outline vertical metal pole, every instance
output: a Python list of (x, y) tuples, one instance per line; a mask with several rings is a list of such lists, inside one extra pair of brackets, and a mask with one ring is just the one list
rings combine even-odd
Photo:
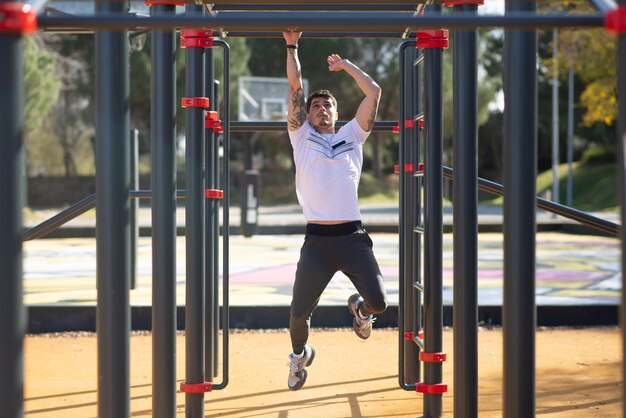
[[(617, 90), (619, 102), (618, 115), (618, 141), (620, 171), (618, 178), (620, 190), (621, 214), (621, 225), (626, 225), (626, 34), (622, 33), (618, 36), (617, 43), (617, 67), (616, 71), (617, 79)], [(623, 273), (626, 272), (626, 240), (624, 226), (620, 230), (620, 234), (622, 253), (621, 263), (622, 279), (622, 296), (620, 314), (620, 320), (622, 335), (622, 381), (626, 381), (626, 350), (626, 290), (626, 280)], [(626, 387), (622, 387), (622, 416), (626, 416)], [(626, 0), (619, 0), (618, 4), (621, 8), (626, 7)]]
[(568, 73), (568, 103), (567, 136), (567, 163), (568, 167), (567, 180), (567, 191), (566, 206), (573, 207), (573, 173), (572, 169), (573, 157), (573, 143), (574, 121), (574, 72), (572, 67), (570, 67)]
[(553, 176), (552, 193), (552, 201), (559, 203), (559, 177), (558, 173), (559, 159), (559, 90), (558, 67), (558, 28), (553, 28), (553, 58), (554, 62), (553, 66), (552, 89), (552, 172)]
[[(443, 313), (442, 300), (443, 210), (443, 173), (442, 169), (443, 141), (443, 79), (443, 53), (441, 48), (430, 48), (425, 50), (425, 132), (425, 189), (424, 238), (425, 242), (424, 257), (425, 276), (424, 283), (424, 352), (433, 353), (442, 352)], [(424, 417), (442, 417), (442, 394), (424, 394)], [(424, 363), (424, 384), (442, 383), (442, 363)], [(441, 14), (441, 5), (431, 7), (432, 13)]]
[[(459, 417), (478, 417), (478, 341), (477, 332), (478, 316), (477, 287), (477, 143), (477, 30), (465, 31), (455, 30), (453, 37), (453, 121), (454, 125), (453, 140), (453, 163), (455, 174), (453, 185), (453, 197), (454, 233), (453, 238), (454, 270), (453, 301), (454, 351), (455, 355), (454, 368), (454, 416)], [(477, 6), (468, 4), (453, 7), (455, 12), (476, 14)]]
[[(217, 376), (219, 372), (219, 346), (218, 342), (219, 336), (220, 317), (219, 294), (219, 227), (219, 202), (217, 199), (214, 204), (213, 227), (215, 232), (213, 235), (213, 278), (213, 339), (214, 343), (213, 358), (213, 376)], [(219, 155), (219, 134), (214, 134), (214, 138), (211, 143), (213, 147), (213, 155), (214, 187), (220, 190)], [(211, 110), (219, 111), (219, 81), (214, 80), (213, 85), (213, 94)], [(224, 63), (225, 67), (230, 64)], [(227, 51), (227, 46), (223, 49)], [(228, 56), (227, 52), (223, 55)], [(229, 72), (226, 72), (225, 78)]]
[[(414, 198), (416, 181), (414, 177), (414, 170), (410, 170), (406, 167), (417, 166), (417, 162), (414, 159), (414, 145), (413, 129), (408, 129), (404, 126), (402, 140), (403, 144), (403, 162), (400, 168), (400, 175), (403, 179), (403, 187), (401, 191), (403, 195), (403, 211), (405, 219), (403, 225), (403, 256), (404, 296), (405, 304), (402, 314), (404, 318), (404, 327), (403, 332), (412, 332), (414, 327), (415, 309), (416, 309), (415, 300), (416, 291), (414, 285), (416, 275), (413, 267), (414, 251), (414, 236), (415, 218), (414, 213), (415, 205)], [(406, 49), (404, 60), (404, 81), (403, 90), (404, 110), (399, 123), (404, 125), (406, 120), (413, 118), (414, 80), (413, 64), (415, 57), (416, 47)], [(406, 384), (414, 384), (419, 381), (419, 359), (418, 348), (412, 339), (405, 339), (404, 362), (404, 376)]]
[[(129, 365), (130, 321), (129, 292), (130, 267), (129, 184), (130, 145), (129, 140), (130, 124), (128, 103), (129, 99), (129, 48), (127, 31), (98, 31), (95, 36), (96, 44), (96, 193), (97, 283), (98, 383), (98, 416), (116, 418), (130, 416), (130, 388)], [(96, 14), (125, 13), (128, 9), (128, 3), (113, 1), (97, 1)]]
[[(535, 338), (536, 318), (535, 295), (535, 243), (536, 221), (535, 213), (537, 144), (537, 81), (536, 68), (537, 38), (535, 30), (505, 29), (504, 74), (505, 108), (503, 157), (504, 161), (503, 180), (505, 193), (503, 206), (504, 220), (504, 285), (503, 308), (504, 360), (503, 384), (504, 394), (503, 415), (509, 418), (526, 418), (535, 416)], [(532, 12), (536, 10), (535, 0), (528, 1), (506, 0), (506, 12)]]
[[(130, 246), (131, 250), (130, 257), (130, 289), (136, 289), (137, 265), (137, 249), (139, 234), (139, 224), (138, 220), (139, 212), (139, 199), (131, 199), (130, 206)], [(139, 146), (138, 142), (139, 138), (139, 133), (137, 129), (131, 129), (130, 134), (130, 190), (139, 190)]]
[[(152, 174), (151, 178), (152, 198), (152, 347), (152, 363), (153, 389), (152, 404), (154, 418), (170, 418), (176, 416), (176, 209), (176, 55), (175, 32), (171, 30), (159, 31), (152, 32), (151, 125)], [(150, 9), (151, 16), (173, 16), (175, 12), (175, 5), (155, 4)]]
[[(215, 306), (217, 299), (214, 291), (217, 279), (215, 266), (217, 262), (216, 247), (218, 230), (215, 229), (215, 217), (218, 213), (216, 199), (205, 199), (205, 234), (206, 239), (205, 254), (205, 299), (206, 303), (205, 318), (205, 376), (207, 381), (212, 381), (217, 372), (214, 353), (217, 348), (217, 343), (215, 329)], [(214, 149), (214, 143), (217, 138), (212, 129), (206, 129), (206, 142), (204, 147), (205, 173), (206, 189), (216, 189), (216, 179)], [(204, 55), (205, 73), (205, 87), (206, 91), (204, 96), (209, 98), (211, 111), (214, 108), (214, 53), (213, 48), (207, 48)]]
[(23, 142), (24, 126), (23, 38), (21, 34), (7, 33), (0, 33), (0, 92), (0, 149), (0, 186), (3, 196), (0, 200), (0, 335), (0, 411), (9, 418), (23, 417), (24, 386), (23, 369), (23, 342), (26, 329), (26, 313), (23, 303), (23, 285), (22, 281), (23, 265), (23, 225), (22, 212), (25, 201), (24, 150)]
[[(186, 335), (186, 384), (200, 384), (204, 382), (205, 310), (205, 293), (204, 282), (205, 278), (204, 251), (204, 206), (205, 202), (204, 187), (203, 147), (205, 135), (203, 108), (193, 107), (186, 109), (186, 180), (187, 184), (186, 213), (186, 307), (185, 311)], [(186, 48), (186, 97), (204, 97), (204, 65), (202, 48)], [(197, 418), (204, 416), (204, 394), (186, 393), (186, 416)], [(187, 3), (186, 13), (192, 15), (202, 15), (203, 7)]]

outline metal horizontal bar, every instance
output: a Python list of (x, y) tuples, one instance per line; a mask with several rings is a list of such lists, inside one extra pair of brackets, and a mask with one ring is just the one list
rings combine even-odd
[(425, 116), (425, 113), (424, 112), (420, 112), (422, 113), (418, 113), (414, 118), (414, 122), (415, 121), (423, 120)]
[[(583, 212), (577, 210), (536, 196), (536, 206), (541, 209), (545, 210), (575, 221), (582, 224), (617, 237), (619, 234), (620, 226), (614, 223)], [(488, 193), (500, 196), (504, 196), (504, 187), (499, 184), (482, 178), (478, 178), (478, 188)], [(443, 176), (449, 179), (454, 179), (454, 174), (452, 168), (443, 166)]]
[[(287, 122), (279, 121), (231, 121), (230, 126), (230, 132), (270, 132), (287, 131)], [(392, 132), (393, 127), (398, 125), (396, 121), (375, 121), (373, 131), (376, 132)], [(341, 127), (345, 125), (349, 121), (337, 121), (336, 126)]]
[(27, 241), (43, 237), (57, 229), (66, 223), (72, 220), (91, 209), (95, 207), (96, 201), (96, 194), (91, 194), (70, 206), (56, 215), (27, 230), (25, 233), (23, 240)]
[(424, 228), (422, 227), (416, 227), (418, 226), (414, 227), (413, 232), (416, 234), (424, 234)]
[(154, 29), (208, 27), (221, 31), (249, 31), (270, 32), (291, 30), (325, 32), (349, 32), (370, 31), (374, 33), (409, 29), (413, 30), (431, 28), (465, 28), (488, 27), (525, 28), (584, 27), (600, 27), (604, 25), (604, 15), (600, 13), (583, 15), (573, 15), (559, 14), (541, 15), (521, 12), (502, 15), (482, 15), (455, 13), (451, 15), (420, 15), (408, 12), (234, 12), (220, 12), (213, 16), (157, 16), (143, 17), (125, 14), (105, 14), (94, 16), (38, 16), (38, 27), (43, 28), (71, 28), (76, 27), (115, 30), (146, 28)]
[(423, 340), (416, 336), (414, 336), (413, 339), (414, 342), (419, 346), (421, 350), (424, 350), (424, 344)]
[(285, 10), (319, 10), (348, 11), (415, 11), (418, 7), (415, 1), (409, 4), (405, 3), (380, 3), (376, 4), (370, 3), (355, 3), (353, 4), (342, 2), (334, 3), (306, 3), (288, 4), (272, 3), (268, 4), (246, 3), (224, 4), (218, 3), (210, 5), (212, 10), (221, 11), (231, 11), (252, 10), (256, 11)]
[(414, 282), (414, 288), (419, 291), (422, 292), (424, 291), (424, 287), (422, 283), (418, 282)]
[[(304, 32), (301, 37), (301, 39), (330, 38), (341, 38), (345, 37), (356, 38), (392, 38), (396, 39), (407, 38), (415, 38), (415, 32), (412, 32), (406, 37), (404, 31), (388, 32), (373, 32), (361, 31), (359, 32)], [(282, 32), (269, 32), (237, 31), (230, 31), (226, 33), (215, 32), (214, 36), (220, 36), (224, 35), (227, 38), (234, 38), (238, 37), (251, 38), (270, 38), (283, 39)]]
[[(425, 0), (394, 0), (387, 2), (379, 0), (342, 0), (341, 3), (348, 5), (382, 5), (386, 3), (390, 3), (406, 5), (415, 5), (428, 3), (432, 2)], [(297, 5), (302, 2), (298, 0), (272, 0), (269, 2), (266, 0), (246, 0), (242, 3), (264, 5), (269, 3), (279, 5)], [(204, 0), (204, 3), (210, 3), (221, 7), (224, 6), (236, 5), (243, 2), (240, 0), (220, 0), (216, 2), (212, 0)], [(322, 5), (332, 5), (338, 2), (335, 0), (318, 0), (315, 4)], [(443, 1), (439, 0), (434, 3), (440, 3)]]

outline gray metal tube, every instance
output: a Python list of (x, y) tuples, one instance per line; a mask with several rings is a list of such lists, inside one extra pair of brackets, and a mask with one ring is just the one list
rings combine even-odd
[[(130, 152), (129, 135), (130, 129), (129, 106), (129, 45), (126, 31), (103, 31), (97, 33), (95, 38), (96, 52), (96, 106), (97, 110), (96, 125), (96, 192), (99, 197), (96, 202), (97, 272), (97, 313), (96, 325), (98, 336), (98, 416), (111, 418), (128, 417), (130, 413), (130, 391), (129, 362), (130, 324), (129, 283), (130, 275), (129, 176)], [(122, 2), (109, 2), (101, 1), (96, 3), (96, 13), (125, 13), (128, 6)]]
[[(130, 246), (131, 250), (130, 257), (130, 289), (136, 289), (137, 265), (137, 250), (139, 235), (139, 223), (138, 219), (139, 213), (139, 200), (135, 199), (130, 202)], [(131, 129), (130, 134), (130, 190), (139, 190), (139, 133), (137, 129)]]
[(573, 145), (574, 123), (574, 72), (571, 66), (568, 71), (568, 98), (567, 121), (567, 162), (568, 166), (567, 179), (566, 205), (570, 207), (573, 206), (573, 172), (572, 168), (573, 160)]
[[(205, 295), (204, 282), (205, 278), (204, 251), (204, 176), (202, 163), (203, 157), (203, 145), (205, 136), (204, 119), (204, 109), (195, 107), (185, 109), (186, 123), (186, 172), (187, 194), (185, 219), (186, 223), (186, 299), (185, 318), (186, 340), (185, 348), (186, 352), (186, 384), (202, 384), (204, 380), (205, 312)], [(202, 97), (204, 93), (204, 52), (202, 48), (186, 48), (186, 97)], [(204, 394), (186, 393), (186, 416), (197, 418), (204, 416)], [(203, 7), (187, 3), (186, 13), (202, 13)]]
[(554, 73), (552, 79), (552, 172), (553, 176), (552, 183), (552, 201), (559, 203), (559, 178), (558, 174), (559, 158), (559, 90), (558, 67), (558, 28), (553, 28), (553, 56), (554, 64), (553, 69)]
[[(152, 413), (154, 418), (167, 418), (176, 416), (176, 211), (176, 56), (175, 31), (153, 31), (152, 36), (151, 94), (152, 100), (151, 110), (152, 208), (152, 389)], [(150, 10), (152, 16), (170, 15), (175, 13), (175, 6), (167, 5), (153, 5)]]
[[(453, 303), (454, 351), (455, 355), (454, 368), (454, 387), (463, 389), (454, 393), (454, 417), (478, 417), (478, 349), (477, 244), (477, 94), (477, 31), (456, 31), (453, 35), (453, 122), (454, 126), (453, 139), (453, 165), (456, 171), (456, 180), (453, 184), (453, 215), (454, 219), (453, 250)], [(455, 12), (468, 13), (476, 13), (477, 5), (461, 5), (453, 7)]]
[(595, 9), (599, 11), (604, 13), (610, 11), (608, 10), (614, 9), (617, 7), (616, 2), (612, 0), (589, 0), (589, 1)]
[[(205, 299), (206, 303), (205, 316), (205, 379), (212, 382), (217, 373), (217, 363), (215, 354), (217, 350), (217, 333), (215, 328), (217, 323), (218, 315), (216, 315), (217, 301), (216, 289), (218, 260), (217, 255), (217, 241), (220, 229), (216, 227), (216, 218), (218, 214), (218, 204), (216, 199), (206, 199), (204, 208), (205, 218), (205, 238), (206, 242), (204, 254), (205, 260)], [(204, 151), (205, 179), (205, 187), (209, 189), (216, 189), (216, 164), (215, 143), (217, 138), (212, 129), (206, 129)], [(214, 81), (215, 77), (214, 68), (214, 53), (213, 48), (206, 48), (204, 54), (205, 76), (205, 97), (209, 98), (211, 111), (215, 108)]]
[[(405, 197), (404, 204), (405, 215), (403, 243), (404, 247), (404, 272), (405, 306), (402, 313), (405, 319), (403, 332), (415, 332), (416, 313), (419, 308), (418, 299), (418, 293), (414, 287), (414, 283), (419, 275), (419, 270), (414, 269), (417, 249), (415, 243), (422, 238), (416, 236), (414, 229), (418, 224), (419, 217), (415, 213), (417, 205), (416, 201), (418, 181), (413, 176), (418, 163), (415, 157), (417, 145), (415, 132), (419, 131), (416, 125), (413, 129), (405, 129), (401, 139), (405, 146), (404, 151), (404, 163), (400, 168), (400, 176), (405, 179), (402, 193)], [(405, 110), (401, 117), (400, 124), (404, 125), (406, 120), (413, 120), (415, 113), (415, 100), (421, 97), (416, 91), (416, 75), (413, 64), (417, 50), (414, 45), (407, 50), (404, 63), (405, 71), (404, 94)], [(420, 381), (419, 347), (414, 343), (413, 339), (405, 339), (406, 348), (404, 353), (405, 363), (404, 371), (405, 383), (412, 385)], [(405, 168), (407, 164), (414, 169), (409, 171)]]
[[(424, 304), (424, 353), (442, 353), (443, 335), (442, 278), (443, 258), (443, 176), (442, 172), (443, 142), (443, 56), (441, 48), (433, 48), (424, 50), (425, 120), (425, 143), (424, 178), (425, 182), (424, 197)], [(442, 416), (442, 394), (424, 394), (423, 413), (426, 418)], [(437, 384), (442, 382), (442, 364), (426, 362), (424, 366), (424, 384)], [(434, 6), (431, 13), (441, 13), (441, 7)]]
[[(620, 191), (619, 192), (621, 207), (621, 226), (626, 225), (626, 34), (623, 33), (619, 35), (617, 42), (617, 67), (616, 71), (617, 79), (617, 91), (619, 100), (618, 119), (618, 158), (620, 170), (618, 177)], [(622, 335), (622, 378), (626, 380), (626, 336), (626, 291), (626, 280), (623, 273), (626, 272), (626, 240), (624, 226), (620, 230), (622, 256), (621, 260), (622, 282), (622, 293), (620, 315), (620, 320)], [(626, 387), (622, 387), (622, 416), (626, 416)], [(620, 7), (626, 7), (626, 0), (619, 0)]]
[[(504, 276), (503, 315), (504, 361), (503, 386), (504, 392), (503, 415), (509, 418), (527, 418), (535, 415), (535, 339), (536, 317), (535, 294), (535, 244), (536, 222), (535, 210), (537, 145), (537, 83), (536, 64), (537, 42), (536, 31), (505, 30), (504, 65), (505, 106), (503, 155), (504, 161), (503, 181), (506, 192), (503, 205), (504, 221)], [(536, 1), (506, 0), (506, 13), (521, 11), (536, 11)]]
[(0, 332), (2, 336), (0, 340), (0, 411), (10, 418), (22, 417), (24, 413), (23, 341), (27, 326), (26, 313), (23, 303), (23, 225), (22, 212), (25, 201), (24, 150), (23, 140), (24, 124), (23, 41), (20, 34), (0, 33), (0, 86), (0, 133), (0, 148), (0, 188), (4, 197), (0, 200), (0, 308)]
[(560, 14), (538, 15), (531, 13), (521, 13), (504, 16), (426, 16), (405, 12), (318, 12), (312, 11), (294, 12), (261, 12), (257, 11), (245, 12), (221, 12), (213, 17), (201, 17), (181, 16), (166, 18), (109, 15), (105, 16), (42, 16), (37, 19), (40, 28), (60, 28), (64, 29), (75, 28), (106, 28), (110, 29), (133, 28), (210, 27), (220, 31), (233, 32), (253, 31), (258, 32), (273, 32), (294, 27), (306, 32), (319, 32), (332, 31), (352, 36), (352, 32), (367, 31), (372, 35), (381, 32), (385, 33), (399, 31), (435, 28), (461, 28), (474, 29), (478, 27), (539, 28), (568, 27), (602, 27), (604, 23), (604, 15), (600, 13), (573, 15)]
[(223, 153), (224, 157), (223, 162), (224, 195), (223, 204), (223, 218), (222, 261), (223, 283), (222, 315), (221, 317), (223, 333), (222, 341), (223, 361), (222, 373), (223, 377), (221, 383), (212, 385), (214, 390), (221, 390), (227, 387), (229, 380), (229, 326), (230, 322), (229, 315), (229, 219), (230, 200), (229, 198), (230, 176), (230, 166), (229, 162), (230, 148), (230, 96), (229, 92), (230, 84), (230, 47), (226, 42), (219, 40), (215, 40), (214, 45), (222, 47), (224, 56), (223, 61), (224, 86), (223, 117)]

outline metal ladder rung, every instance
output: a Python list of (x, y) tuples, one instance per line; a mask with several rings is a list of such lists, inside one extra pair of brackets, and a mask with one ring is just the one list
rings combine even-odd
[(416, 227), (418, 226), (414, 227), (413, 232), (417, 234), (423, 234), (424, 232), (424, 228), (422, 227)]
[(424, 291), (424, 287), (422, 283), (418, 282), (414, 282), (414, 284), (413, 285), (416, 290), (422, 292)]
[(416, 336), (415, 337), (414, 335), (413, 340), (419, 347), (423, 352), (424, 349), (424, 344), (423, 340)]
[(424, 172), (422, 171), (417, 171), (414, 173), (414, 177), (417, 178), (425, 177), (424, 176)]

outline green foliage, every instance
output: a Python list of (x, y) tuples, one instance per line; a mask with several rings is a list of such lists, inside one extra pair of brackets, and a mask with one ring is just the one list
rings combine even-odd
[(585, 166), (591, 166), (617, 162), (616, 161), (616, 154), (614, 149), (609, 149), (605, 147), (599, 146), (595, 146), (585, 150), (582, 156), (581, 160), (581, 164)]
[(55, 74), (56, 59), (55, 54), (45, 49), (41, 40), (37, 36), (30, 37), (24, 37), (24, 80), (26, 97), (25, 104), (25, 114), (27, 134), (31, 134), (39, 130), (45, 117), (58, 97), (61, 86), (61, 82)]
[[(598, 211), (615, 210), (619, 207), (617, 189), (617, 177), (618, 171), (615, 164), (604, 164), (589, 166), (577, 163), (573, 163), (573, 207), (579, 210), (586, 211)], [(539, 175), (537, 179), (537, 194), (542, 195), (552, 188), (552, 170), (547, 170)], [(558, 174), (559, 176), (559, 202), (566, 203), (567, 183), (567, 165), (563, 164), (559, 166)]]

